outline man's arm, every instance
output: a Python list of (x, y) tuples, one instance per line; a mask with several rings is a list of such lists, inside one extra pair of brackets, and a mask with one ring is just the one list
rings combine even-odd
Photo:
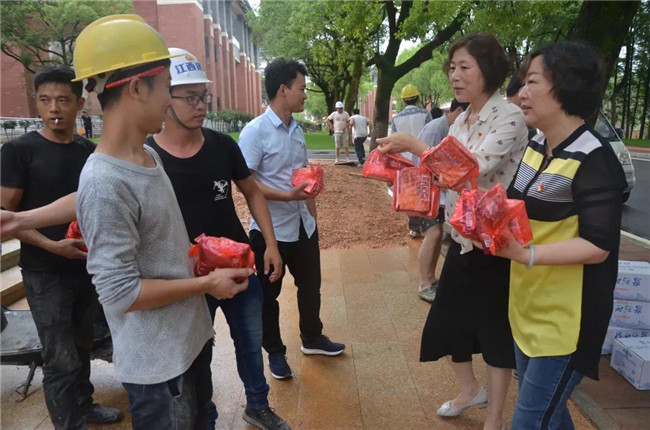
[[(254, 181), (262, 192), (266, 200), (285, 201), (305, 200), (313, 197), (303, 191), (309, 183), (306, 182), (289, 190), (279, 190), (268, 186), (256, 180)], [(251, 170), (251, 174), (255, 172)]]
[(282, 268), (282, 260), (278, 249), (277, 242), (274, 233), (271, 216), (264, 196), (251, 175), (243, 180), (235, 180), (236, 185), (245, 197), (250, 211), (260, 228), (266, 245), (266, 249), (264, 257), (264, 274), (269, 275), (271, 264), (274, 272), (270, 274), (269, 278), (271, 283), (280, 277)]
[[(71, 259), (85, 259), (87, 254), (78, 248), (84, 244), (83, 240), (75, 239), (63, 239), (56, 241), (50, 239), (34, 229), (54, 225), (64, 224), (74, 219), (74, 193), (72, 198), (68, 195), (46, 206), (29, 211), (14, 213), (12, 222), (4, 222), (5, 215), (3, 215), (2, 228), (0, 232), (4, 237), (13, 236), (23, 242), (43, 249), (49, 252)], [(0, 187), (2, 207), (10, 211), (15, 211), (23, 197), (24, 190), (16, 188)], [(72, 218), (68, 220), (70, 215), (69, 206), (72, 206)]]

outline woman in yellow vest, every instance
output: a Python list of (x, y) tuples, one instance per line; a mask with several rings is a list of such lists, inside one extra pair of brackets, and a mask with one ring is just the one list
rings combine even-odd
[(584, 122), (597, 113), (604, 93), (605, 76), (601, 59), (591, 47), (575, 42), (562, 42), (537, 49), (525, 60), (520, 72), (524, 85), (519, 93), (527, 124), (542, 131), (531, 140), (509, 190), (509, 197), (524, 200), (535, 239), (526, 248), (513, 241), (498, 255), (512, 259), (510, 278), (509, 317), (515, 344), (516, 363), (519, 376), (519, 392), (512, 423), (512, 429), (572, 429), (573, 425), (565, 402), (584, 375), (597, 380), (600, 352), (613, 306), (613, 291), (616, 280), (623, 192), (626, 182), (622, 168), (608, 142)]

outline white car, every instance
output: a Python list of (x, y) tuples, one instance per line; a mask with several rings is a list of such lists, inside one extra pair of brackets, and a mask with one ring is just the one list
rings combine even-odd
[(627, 182), (627, 188), (624, 190), (623, 201), (626, 202), (630, 195), (631, 191), (635, 184), (635, 173), (630, 154), (622, 140), (603, 113), (599, 112), (594, 128), (596, 132), (597, 132), (609, 142), (617, 156), (624, 170)]

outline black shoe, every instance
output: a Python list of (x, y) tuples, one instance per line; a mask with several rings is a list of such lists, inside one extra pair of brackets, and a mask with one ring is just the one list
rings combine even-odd
[(110, 423), (120, 421), (124, 418), (123, 414), (119, 409), (111, 407), (103, 406), (99, 404), (95, 403), (91, 407), (86, 413), (86, 422), (95, 423)]
[(292, 377), (292, 372), (290, 367), (287, 362), (285, 355), (281, 353), (272, 353), (268, 355), (268, 361), (272, 376), (277, 379), (286, 379)]
[(252, 425), (264, 430), (291, 430), (291, 427), (269, 407), (268, 407), (264, 409), (257, 410), (246, 408), (244, 411), (242, 416), (243, 420)]
[(301, 348), (301, 352), (306, 355), (312, 355), (316, 354), (323, 355), (333, 356), (341, 354), (345, 349), (345, 345), (340, 343), (332, 342), (328, 337), (324, 335), (320, 335), (315, 341), (309, 342), (303, 342)]

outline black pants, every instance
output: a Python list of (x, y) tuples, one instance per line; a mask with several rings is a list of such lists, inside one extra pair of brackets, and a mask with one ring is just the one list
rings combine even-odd
[(93, 135), (92, 134), (92, 126), (84, 126), (85, 134), (86, 134), (86, 138), (91, 139), (92, 139)]
[(267, 275), (263, 273), (264, 263), (263, 259), (266, 246), (261, 232), (257, 230), (251, 230), (250, 235), (251, 246), (255, 254), (256, 265), (264, 294), (263, 311), (263, 347), (269, 353), (286, 353), (286, 347), (282, 342), (279, 324), (279, 304), (277, 299), (281, 291), (282, 283), (287, 267), (294, 278), (297, 289), (297, 301), (299, 313), (299, 324), (302, 342), (312, 342), (322, 334), (322, 323), (319, 316), (321, 300), (320, 293), (321, 281), (320, 255), (317, 228), (310, 239), (301, 224), (298, 242), (278, 242), (278, 247), (283, 263), (281, 278), (274, 282), (270, 283)]
[(358, 137), (354, 139), (354, 146), (357, 157), (360, 163), (364, 163), (365, 161), (365, 149), (363, 145), (367, 138), (367, 136), (363, 137)]
[(72, 429), (85, 428), (85, 411), (93, 405), (92, 395), (95, 390), (89, 380), (90, 370), (89, 352), (93, 342), (93, 322), (99, 305), (96, 292), (88, 273), (63, 273), (35, 272), (23, 270), (22, 274), (27, 298), (36, 326), (42, 346), (43, 368), (43, 386), (46, 404), (52, 421), (56, 429)]
[(155, 430), (162, 429), (177, 430), (208, 429), (208, 413), (213, 392), (210, 365), (213, 341), (209, 340), (187, 371), (176, 377), (161, 383), (144, 385), (140, 384), (122, 383), (129, 396), (129, 411), (132, 415), (132, 429), (137, 430)]

